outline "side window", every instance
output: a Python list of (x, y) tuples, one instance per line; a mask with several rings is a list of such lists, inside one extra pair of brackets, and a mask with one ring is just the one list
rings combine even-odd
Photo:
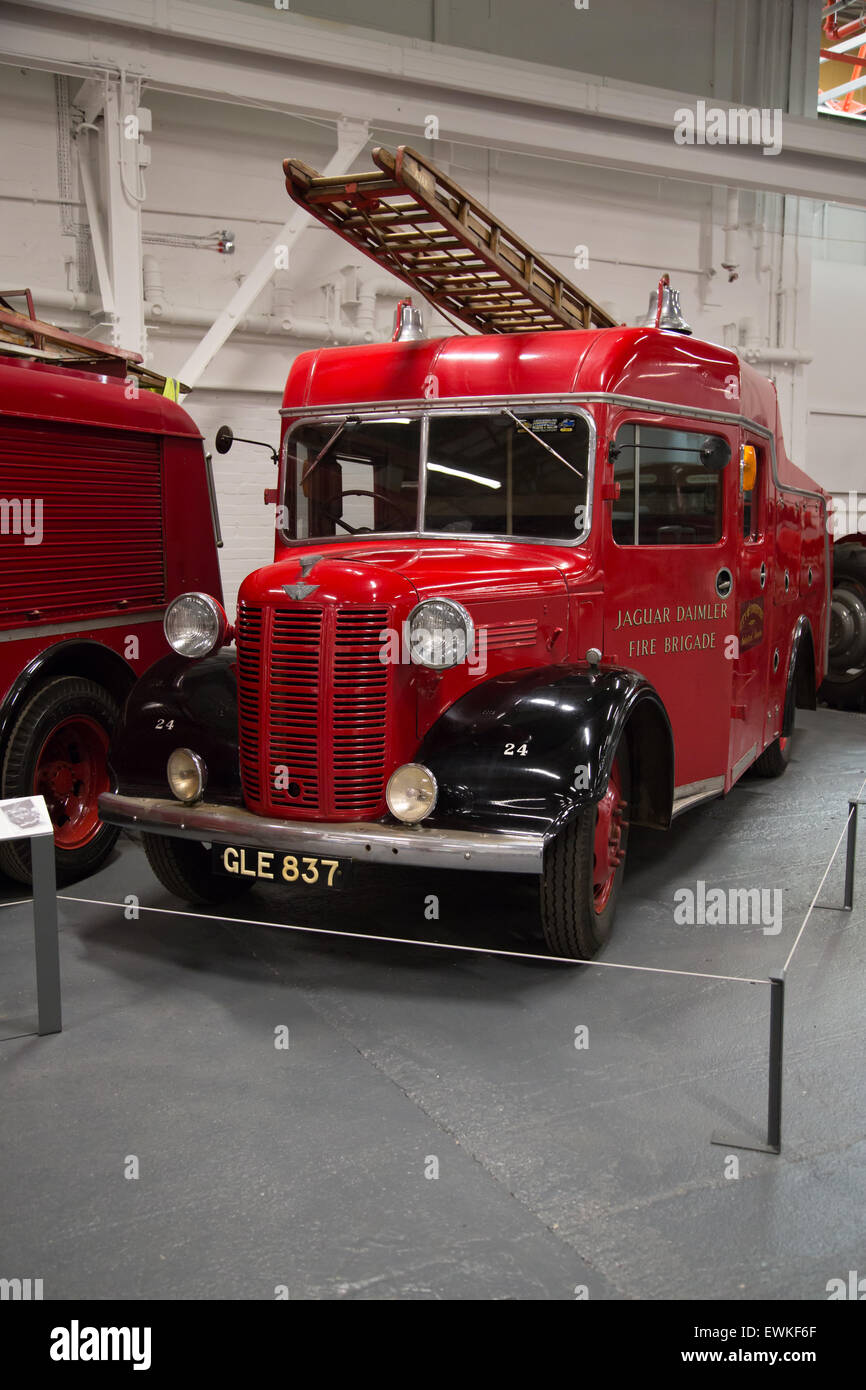
[(635, 421), (620, 426), (611, 450), (614, 466), (614, 481), (620, 485), (620, 496), (613, 504), (612, 526), (614, 542), (621, 545), (705, 545), (720, 541), (723, 531), (723, 474), (713, 460), (713, 450), (723, 451), (727, 443), (722, 436), (659, 427)]

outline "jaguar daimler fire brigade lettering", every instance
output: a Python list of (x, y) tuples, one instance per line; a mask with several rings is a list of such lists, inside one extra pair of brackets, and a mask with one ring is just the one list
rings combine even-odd
[(614, 631), (622, 627), (633, 627), (672, 622), (671, 613), (675, 614), (674, 621), (708, 621), (728, 618), (728, 603), (697, 603), (695, 604), (679, 604), (672, 610), (670, 606), (629, 610), (618, 610)]
[[(618, 323), (422, 155), (376, 149), (372, 174), (324, 177), (294, 160), (285, 164), (289, 194), (308, 212), (452, 316), (479, 330), (475, 335), (424, 340), (411, 302), (401, 304), (392, 342), (303, 352), (292, 365), (284, 394), (274, 558), (244, 580), (232, 624), (214, 595), (193, 592), (174, 600), (165, 619), (175, 654), (138, 682), (110, 754), (115, 787), (99, 800), (105, 820), (141, 830), (151, 865), (167, 888), (198, 902), (218, 902), (264, 878), (299, 894), (320, 889), (329, 864), (359, 861), (380, 874), (390, 865), (536, 876), (541, 927), (552, 952), (586, 959), (603, 946), (611, 932), (632, 824), (664, 830), (682, 810), (731, 791), (748, 768), (777, 777), (790, 760), (795, 707), (814, 704), (827, 650), (829, 555), (825, 495), (786, 456), (773, 385), (728, 348), (692, 337), (666, 275), (659, 281), (648, 322), (636, 328)], [(154, 715), (174, 721), (171, 753), (151, 728)]]

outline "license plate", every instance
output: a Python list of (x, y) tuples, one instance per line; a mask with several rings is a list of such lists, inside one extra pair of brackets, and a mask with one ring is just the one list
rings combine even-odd
[(213, 845), (214, 866), (217, 870), (234, 878), (253, 879), (299, 887), (312, 887), (338, 890), (346, 887), (349, 881), (351, 861), (328, 857), (285, 853), (281, 851), (262, 850), (245, 846)]

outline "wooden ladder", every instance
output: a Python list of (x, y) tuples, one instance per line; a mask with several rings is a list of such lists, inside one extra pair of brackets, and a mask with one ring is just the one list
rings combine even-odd
[(554, 329), (584, 329), (616, 326), (616, 321), (468, 193), (416, 151), (403, 145), (395, 155), (380, 146), (371, 152), (377, 172), (326, 177), (298, 160), (284, 160), (287, 189), (293, 200), (352, 245), (422, 295), (437, 308), (485, 334)]
[[(142, 356), (92, 339), (84, 338), (36, 318), (32, 295), (29, 289), (16, 290), (0, 290), (0, 355), (11, 355), (90, 370), (113, 376), (134, 376), (142, 387), (163, 394), (169, 394), (165, 387), (170, 386), (173, 399), (190, 389), (184, 384), (174, 382), (144, 365)], [(12, 309), (8, 300), (24, 297), (28, 312), (24, 315)]]

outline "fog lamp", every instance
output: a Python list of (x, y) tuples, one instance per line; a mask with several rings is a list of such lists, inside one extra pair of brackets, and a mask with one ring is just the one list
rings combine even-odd
[(179, 800), (185, 803), (192, 803), (201, 799), (206, 783), (207, 770), (204, 761), (198, 754), (187, 748), (177, 748), (170, 755), (167, 764), (167, 779), (173, 795)]
[(426, 818), (434, 810), (438, 790), (435, 778), (429, 770), (420, 764), (409, 763), (400, 767), (390, 777), (386, 791), (386, 803), (391, 813), (399, 820), (408, 824), (415, 824)]

